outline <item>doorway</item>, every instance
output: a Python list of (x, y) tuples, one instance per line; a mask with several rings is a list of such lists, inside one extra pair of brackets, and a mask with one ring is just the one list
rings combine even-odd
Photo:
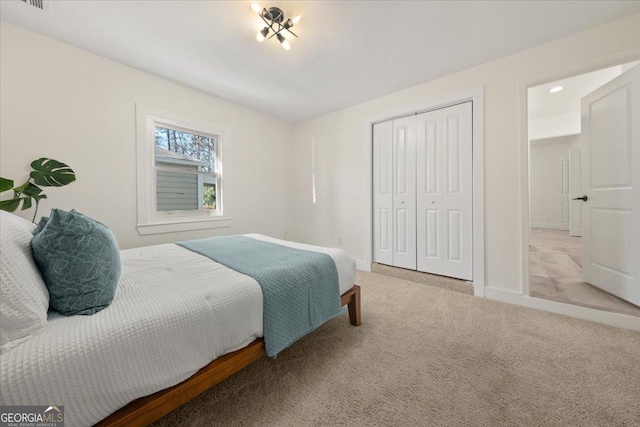
[(637, 266), (640, 248), (636, 242), (640, 195), (637, 166), (632, 165), (632, 155), (640, 146), (637, 121), (640, 92), (640, 62), (632, 62), (528, 88), (527, 92), (528, 136), (528, 169), (529, 243), (527, 251), (528, 265), (528, 296), (600, 310), (640, 317), (640, 272)]

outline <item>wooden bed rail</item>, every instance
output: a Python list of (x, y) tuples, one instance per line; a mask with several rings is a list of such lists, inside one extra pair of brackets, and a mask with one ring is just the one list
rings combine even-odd
[[(146, 426), (157, 420), (245, 367), (265, 354), (264, 340), (259, 338), (240, 350), (226, 354), (216, 359), (189, 378), (181, 383), (148, 396), (135, 400), (95, 425), (99, 427), (113, 427), (128, 426), (135, 427)], [(361, 320), (360, 287), (356, 285), (341, 296), (341, 303), (348, 306), (350, 323), (355, 326), (360, 326)]]
[(355, 326), (361, 326), (361, 313), (360, 292), (360, 288), (358, 285), (354, 285), (350, 290), (344, 293), (341, 297), (341, 302), (342, 306), (347, 305), (350, 319), (350, 323)]

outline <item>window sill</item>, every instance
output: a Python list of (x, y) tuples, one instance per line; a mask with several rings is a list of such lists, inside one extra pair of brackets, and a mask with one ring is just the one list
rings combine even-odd
[(184, 218), (174, 219), (152, 222), (145, 224), (137, 224), (137, 230), (140, 235), (147, 235), (176, 232), (209, 229), (228, 227), (232, 226), (232, 218), (226, 217), (210, 217)]

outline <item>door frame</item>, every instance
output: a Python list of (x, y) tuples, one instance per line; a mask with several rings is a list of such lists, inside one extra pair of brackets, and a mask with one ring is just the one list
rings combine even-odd
[(394, 119), (418, 114), (467, 102), (472, 101), (472, 126), (473, 144), (472, 148), (473, 180), (473, 214), (473, 278), (474, 295), (484, 297), (485, 293), (485, 226), (484, 217), (485, 213), (484, 204), (484, 86), (473, 89), (445, 96), (421, 104), (397, 108), (368, 118), (365, 122), (365, 153), (366, 165), (364, 222), (365, 226), (365, 257), (364, 264), (358, 267), (363, 270), (370, 271), (373, 258), (373, 125), (382, 122)]
[[(520, 147), (521, 154), (520, 159), (521, 199), (521, 294), (526, 297), (535, 298), (530, 296), (529, 271), (529, 252), (530, 230), (529, 205), (530, 198), (529, 161), (528, 118), (528, 88), (537, 86), (572, 77), (610, 67), (640, 60), (640, 48), (634, 48), (582, 62), (536, 75), (530, 76), (520, 80), (518, 92), (519, 102), (519, 111)], [(599, 318), (618, 317), (620, 315), (610, 316), (599, 314)], [(609, 313), (594, 309), (583, 307), (587, 310), (593, 310), (600, 313)], [(622, 317), (632, 317), (622, 315)]]

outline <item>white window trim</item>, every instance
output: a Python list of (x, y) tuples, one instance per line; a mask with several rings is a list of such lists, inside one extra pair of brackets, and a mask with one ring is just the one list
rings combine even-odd
[[(232, 225), (231, 206), (231, 132), (229, 127), (203, 119), (189, 116), (138, 103), (136, 107), (137, 182), (137, 229), (139, 234), (144, 235), (224, 227), (228, 227)], [(209, 136), (215, 136), (217, 147), (218, 186), (216, 190), (216, 211), (213, 215), (200, 212), (158, 212), (156, 208), (155, 149), (155, 125), (163, 125)]]

